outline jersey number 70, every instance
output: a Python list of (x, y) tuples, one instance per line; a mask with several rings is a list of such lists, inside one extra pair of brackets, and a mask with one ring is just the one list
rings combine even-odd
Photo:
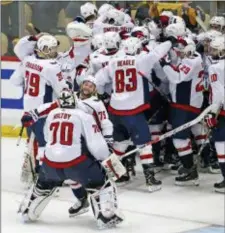
[(122, 70), (116, 70), (115, 75), (115, 91), (116, 93), (131, 92), (136, 90), (137, 88), (137, 73), (135, 68), (130, 68), (125, 70), (121, 69)]
[[(62, 145), (71, 146), (73, 142), (73, 136), (74, 124), (70, 122), (54, 122), (50, 124), (50, 129), (52, 132), (52, 140), (51, 145), (58, 143)], [(59, 135), (57, 135), (58, 133), (59, 131)]]

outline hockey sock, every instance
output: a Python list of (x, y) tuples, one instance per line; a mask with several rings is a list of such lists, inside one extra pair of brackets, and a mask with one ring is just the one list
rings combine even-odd
[(225, 163), (219, 163), (222, 174), (225, 180)]
[(180, 156), (181, 161), (184, 168), (191, 169), (189, 168), (193, 167), (194, 163), (193, 162), (193, 154), (187, 154), (189, 155)]
[(73, 189), (72, 190), (72, 191), (75, 197), (80, 200), (86, 198), (87, 198), (88, 195), (87, 192), (84, 187), (79, 187), (81, 188)]

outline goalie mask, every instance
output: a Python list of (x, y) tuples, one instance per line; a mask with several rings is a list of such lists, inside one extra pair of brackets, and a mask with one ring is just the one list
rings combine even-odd
[(57, 51), (59, 43), (55, 37), (50, 35), (44, 35), (38, 39), (37, 43), (37, 47), (36, 51), (39, 57), (46, 59), (56, 58), (58, 55)]
[(69, 89), (63, 89), (60, 94), (59, 99), (59, 103), (61, 108), (66, 108), (71, 109), (75, 108), (75, 99), (73, 91)]

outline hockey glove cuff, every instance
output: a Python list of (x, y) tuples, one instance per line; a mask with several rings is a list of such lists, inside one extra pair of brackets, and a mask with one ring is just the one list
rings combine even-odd
[(22, 125), (25, 127), (29, 127), (31, 126), (38, 120), (39, 116), (37, 110), (35, 109), (36, 110), (32, 110), (28, 112), (25, 112), (21, 119)]

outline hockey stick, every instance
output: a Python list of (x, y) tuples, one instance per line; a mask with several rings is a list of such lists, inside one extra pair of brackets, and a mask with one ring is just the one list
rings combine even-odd
[(26, 30), (28, 31), (30, 35), (35, 35), (41, 33), (41, 31), (31, 23), (28, 23), (26, 26)]
[(22, 136), (24, 128), (24, 126), (22, 126), (20, 131), (19, 134), (18, 138), (17, 143), (16, 145), (19, 146)]
[(33, 132), (32, 131), (29, 139), (28, 150), (29, 161), (32, 175), (33, 181), (34, 182), (35, 182), (35, 178), (36, 179), (34, 166), (35, 160), (33, 164), (32, 159), (31, 155), (32, 156), (33, 143), (35, 139), (35, 136)]
[(172, 136), (177, 133), (186, 129), (202, 121), (207, 113), (208, 113), (215, 107), (214, 104), (212, 104), (203, 111), (198, 117), (191, 121), (186, 123), (185, 124), (178, 127), (156, 138), (156, 139), (149, 142), (144, 145), (141, 146), (127, 153), (120, 157), (121, 159), (127, 156), (140, 150), (149, 145), (151, 145), (159, 142), (160, 141)]
[(196, 16), (195, 20), (196, 18), (196, 21), (203, 30), (205, 33), (207, 30), (207, 28), (204, 23), (200, 18), (199, 16)]
[(140, 72), (137, 73), (144, 78), (146, 78), (151, 85), (152, 85), (154, 89), (156, 89), (165, 100), (167, 100), (167, 102), (171, 103), (172, 102), (159, 88), (151, 81), (147, 78)]

